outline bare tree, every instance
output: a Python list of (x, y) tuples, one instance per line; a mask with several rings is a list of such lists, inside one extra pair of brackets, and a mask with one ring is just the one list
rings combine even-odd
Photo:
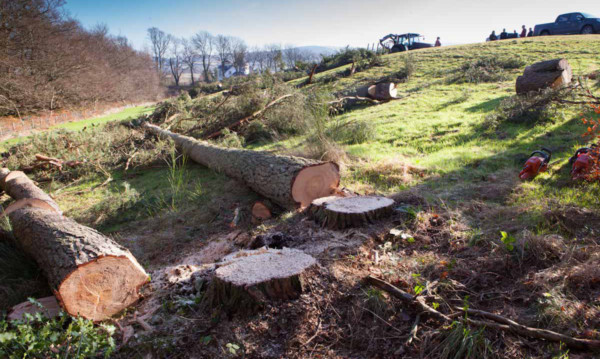
[(284, 47), (283, 52), (283, 57), (286, 63), (288, 68), (293, 68), (295, 67), (297, 62), (302, 60), (303, 56), (302, 52), (295, 46), (293, 45), (289, 45), (289, 44)]
[(224, 73), (225, 69), (225, 63), (229, 60), (231, 52), (231, 41), (230, 37), (223, 35), (218, 34), (215, 39), (215, 46), (218, 59), (219, 59), (222, 73)]
[(265, 46), (267, 68), (272, 69), (276, 72), (282, 69), (284, 65), (283, 62), (283, 57), (281, 47), (281, 45), (277, 44), (270, 44)]
[(213, 53), (214, 38), (209, 32), (204, 31), (196, 33), (193, 37), (193, 42), (196, 49), (202, 61), (202, 65), (204, 76), (204, 81), (210, 82), (210, 70), (211, 60)]
[(242, 39), (236, 38), (231, 38), (230, 41), (232, 54), (233, 64), (236, 69), (236, 72), (239, 74), (243, 73), (246, 65), (247, 47), (245, 43)]
[(151, 40), (153, 56), (156, 62), (157, 70), (161, 75), (164, 63), (164, 57), (169, 47), (171, 40), (171, 36), (156, 27), (152, 27), (147, 30), (149, 39)]
[(250, 68), (252, 72), (256, 71), (257, 67), (257, 65), (260, 65), (260, 69), (261, 72), (262, 70), (262, 64), (261, 66), (260, 64), (261, 50), (258, 46), (252, 46), (254, 47), (250, 48), (246, 56), (246, 58), (249, 64)]
[(181, 76), (185, 70), (184, 66), (182, 53), (180, 47), (180, 40), (173, 38), (171, 41), (172, 44), (169, 59), (169, 67), (174, 80), (177, 87), (179, 87)]
[(194, 70), (196, 62), (199, 56), (196, 50), (191, 41), (187, 39), (183, 38), (181, 41), (183, 47), (182, 56), (182, 61), (187, 67), (190, 73), (192, 87), (195, 83), (194, 76)]

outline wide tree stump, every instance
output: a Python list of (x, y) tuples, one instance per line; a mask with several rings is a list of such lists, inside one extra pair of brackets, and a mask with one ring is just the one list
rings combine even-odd
[(344, 197), (330, 196), (314, 200), (308, 210), (313, 219), (324, 227), (335, 229), (342, 229), (350, 227), (356, 227), (365, 225), (390, 215), (393, 211), (394, 201), (386, 197), (372, 196), (364, 196)]
[(525, 68), (523, 75), (518, 77), (516, 83), (516, 90), (517, 94), (523, 94), (534, 91), (538, 91), (547, 88), (558, 88), (562, 86), (570, 84), (573, 76), (571, 67), (566, 59), (555, 59), (553, 60), (545, 61), (536, 63)]
[[(57, 204), (24, 175), (8, 173), (4, 170), (0, 170), (0, 186), (17, 200), (8, 214), (15, 239), (24, 252), (34, 259), (45, 275), (58, 300), (68, 314), (96, 321), (104, 320), (128, 307), (140, 298), (139, 290), (148, 280), (148, 275), (128, 250), (95, 230), (79, 224), (63, 215), (49, 204)], [(29, 195), (44, 198), (25, 198)]]
[(283, 156), (275, 155), (265, 152), (219, 147), (203, 141), (164, 130), (157, 126), (146, 123), (145, 128), (162, 138), (171, 138), (182, 152), (190, 157), (193, 161), (220, 172), (230, 177), (241, 181), (256, 192), (285, 208), (293, 209), (306, 207), (316, 198), (330, 195), (336, 192), (340, 178), (338, 165), (332, 162), (325, 162), (290, 156)]
[(229, 312), (244, 313), (250, 313), (262, 307), (267, 301), (296, 299), (304, 291), (305, 283), (304, 275), (308, 269), (316, 264), (316, 260), (311, 256), (299, 250), (287, 248), (279, 249), (264, 249), (242, 251), (233, 254), (225, 258), (216, 270), (215, 274), (204, 300), (204, 305), (212, 307), (222, 307)]

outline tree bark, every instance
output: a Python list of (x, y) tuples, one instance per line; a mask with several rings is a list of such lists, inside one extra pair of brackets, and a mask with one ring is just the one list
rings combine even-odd
[(268, 249), (242, 251), (226, 257), (216, 270), (214, 277), (203, 300), (203, 305), (209, 307), (223, 306), (225, 310), (236, 313), (249, 314), (262, 307), (268, 300), (285, 300), (296, 299), (304, 291), (305, 283), (305, 274), (308, 269), (316, 264), (316, 260), (311, 256), (299, 250), (287, 248), (281, 249)]
[(572, 70), (567, 60), (565, 59), (555, 59), (553, 60), (545, 61), (536, 63), (525, 68), (523, 75), (518, 77), (516, 83), (516, 90), (517, 94), (523, 94), (534, 91), (538, 91), (549, 87), (552, 88), (557, 88), (563, 85), (568, 85), (572, 79)]
[(330, 195), (335, 192), (339, 184), (339, 169), (336, 163), (318, 161), (296, 157), (274, 155), (264, 152), (219, 147), (203, 141), (164, 130), (157, 126), (146, 123), (145, 128), (159, 137), (172, 139), (177, 147), (194, 161), (207, 167), (221, 172), (230, 177), (241, 181), (258, 193), (285, 208), (303, 208), (308, 206), (314, 199)]
[(57, 298), (67, 313), (96, 321), (103, 320), (121, 311), (139, 299), (139, 288), (148, 281), (148, 276), (128, 250), (91, 228), (79, 224), (61, 214), (56, 203), (23, 174), (2, 169), (0, 173), (0, 184), (8, 194), (19, 201), (31, 201), (30, 205), (18, 208), (8, 214), (13, 230), (13, 234), (23, 251), (35, 260), (44, 273)]
[(357, 227), (372, 223), (376, 220), (390, 215), (393, 210), (394, 200), (385, 197), (367, 196), (341, 197), (333, 196), (315, 199), (311, 204), (308, 210), (313, 219), (324, 227), (335, 229), (342, 229), (350, 227)]

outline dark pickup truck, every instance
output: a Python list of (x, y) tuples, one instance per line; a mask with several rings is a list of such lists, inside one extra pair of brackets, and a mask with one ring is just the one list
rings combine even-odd
[(551, 23), (536, 25), (534, 29), (534, 36), (557, 35), (580, 34), (589, 34), (600, 33), (600, 18), (589, 14), (576, 12), (577, 13), (570, 13), (559, 15), (554, 23)]

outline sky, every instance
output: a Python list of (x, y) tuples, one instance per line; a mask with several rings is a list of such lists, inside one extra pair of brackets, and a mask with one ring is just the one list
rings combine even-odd
[(425, 41), (434, 43), (437, 36), (441, 37), (442, 44), (460, 44), (484, 41), (492, 30), (520, 31), (521, 25), (531, 27), (539, 23), (553, 22), (558, 14), (569, 12), (586, 12), (600, 16), (600, 0), (544, 0), (542, 5), (538, 0), (335, 0), (123, 0), (66, 0), (65, 9), (88, 28), (98, 24), (106, 24), (112, 34), (126, 36), (138, 50), (142, 50), (149, 45), (146, 29), (154, 26), (177, 37), (190, 37), (196, 32), (204, 30), (213, 33), (240, 37), (250, 46), (274, 43), (302, 46), (312, 45), (365, 47), (390, 33), (418, 32), (425, 36)]

